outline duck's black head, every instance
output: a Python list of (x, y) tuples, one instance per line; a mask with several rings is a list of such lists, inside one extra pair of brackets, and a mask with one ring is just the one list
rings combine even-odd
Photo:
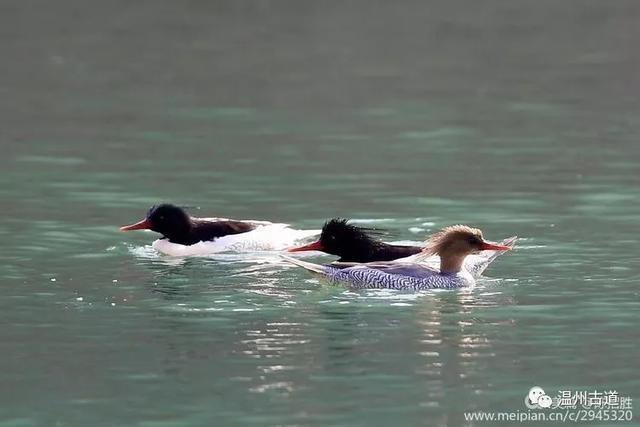
[(134, 224), (122, 227), (121, 230), (124, 231), (147, 229), (160, 233), (166, 237), (170, 238), (184, 235), (190, 231), (192, 224), (191, 218), (183, 209), (177, 206), (169, 204), (162, 204), (151, 207), (147, 214), (146, 218)]
[(348, 223), (346, 219), (335, 218), (326, 222), (323, 227), (318, 241), (305, 246), (289, 249), (290, 252), (316, 250), (343, 257), (350, 257), (350, 255), (358, 255), (371, 250), (381, 243), (372, 236), (378, 232), (372, 229), (356, 226)]

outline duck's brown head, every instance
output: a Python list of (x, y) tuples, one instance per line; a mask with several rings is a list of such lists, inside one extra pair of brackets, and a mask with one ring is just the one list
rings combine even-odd
[(511, 247), (489, 242), (485, 240), (481, 230), (464, 225), (454, 225), (442, 229), (434, 234), (430, 237), (424, 250), (425, 255), (439, 255), (441, 259), (441, 271), (459, 271), (465, 256), (485, 250), (491, 250), (502, 251), (511, 249)]

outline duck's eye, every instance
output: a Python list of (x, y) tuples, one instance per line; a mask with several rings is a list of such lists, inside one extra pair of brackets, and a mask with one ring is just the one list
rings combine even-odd
[(468, 243), (471, 245), (478, 245), (480, 244), (480, 240), (478, 237), (474, 236), (470, 236), (466, 238), (467, 243)]

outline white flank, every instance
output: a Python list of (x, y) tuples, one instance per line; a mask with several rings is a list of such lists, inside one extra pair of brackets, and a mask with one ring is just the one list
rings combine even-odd
[(253, 221), (251, 222), (264, 224), (248, 232), (220, 237), (212, 241), (202, 242), (191, 245), (183, 245), (170, 242), (166, 239), (159, 239), (151, 243), (154, 249), (164, 254), (174, 256), (204, 256), (216, 253), (227, 252), (279, 251), (295, 245), (302, 240), (319, 234), (321, 230), (297, 230), (290, 228), (287, 224)]

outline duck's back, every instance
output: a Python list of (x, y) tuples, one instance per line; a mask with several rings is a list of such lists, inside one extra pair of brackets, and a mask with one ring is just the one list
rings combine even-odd
[(372, 248), (368, 248), (365, 250), (357, 250), (352, 252), (354, 253), (343, 254), (339, 260), (342, 262), (367, 262), (390, 261), (414, 255), (422, 251), (422, 247), (410, 246), (406, 246), (386, 244), (380, 244)]
[(209, 241), (226, 236), (249, 232), (255, 229), (257, 225), (246, 222), (231, 220), (210, 221), (202, 220), (194, 220), (194, 225), (192, 230), (188, 237), (188, 241), (180, 242), (172, 242), (189, 245), (203, 241)]

